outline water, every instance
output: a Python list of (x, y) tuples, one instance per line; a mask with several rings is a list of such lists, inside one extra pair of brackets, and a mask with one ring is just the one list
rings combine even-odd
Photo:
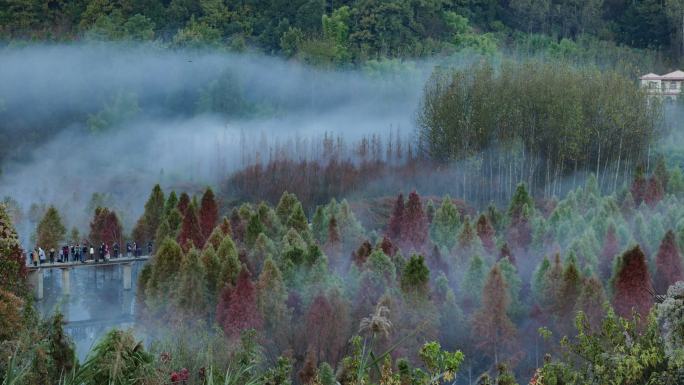
[(135, 302), (135, 297), (137, 282), (137, 276), (146, 261), (133, 262), (132, 269), (132, 290), (123, 290), (123, 265), (105, 266), (80, 266), (70, 269), (70, 295), (65, 295), (62, 289), (62, 271), (58, 269), (45, 269), (43, 278), (44, 298), (36, 303), (36, 307), (42, 316), (48, 316), (59, 310), (64, 314), (66, 322), (65, 330), (73, 339), (79, 359), (83, 360), (94, 345), (106, 332), (115, 327), (123, 329), (134, 326)]

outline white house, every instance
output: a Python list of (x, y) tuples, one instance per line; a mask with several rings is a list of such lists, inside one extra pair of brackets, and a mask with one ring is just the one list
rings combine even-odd
[(650, 73), (640, 77), (642, 87), (646, 88), (647, 92), (650, 95), (666, 97), (669, 100), (676, 100), (680, 94), (684, 85), (684, 71), (677, 70), (664, 75), (659, 75), (652, 73)]

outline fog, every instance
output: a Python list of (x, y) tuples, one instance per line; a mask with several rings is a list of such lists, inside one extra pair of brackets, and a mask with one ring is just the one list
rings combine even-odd
[[(149, 45), (76, 44), (4, 48), (0, 53), (0, 130), (13, 144), (0, 164), (0, 197), (9, 195), (18, 201), (25, 212), (32, 203), (55, 204), (62, 212), (68, 225), (86, 230), (90, 214), (85, 210), (93, 192), (107, 193), (128, 231), (141, 212), (147, 194), (155, 183), (170, 187), (215, 185), (218, 180), (258, 156), (265, 158), (274, 147), (288, 147), (296, 157), (315, 158), (320, 150), (314, 146), (326, 134), (344, 137), (347, 142), (369, 134), (384, 135), (393, 129), (408, 134), (413, 130), (415, 112), (424, 82), (434, 66), (429, 63), (399, 63), (371, 64), (356, 70), (324, 70), (264, 55), (170, 50)], [(18, 226), (25, 243), (33, 227), (25, 221)], [(95, 125), (96, 118), (106, 121), (104, 125)]]

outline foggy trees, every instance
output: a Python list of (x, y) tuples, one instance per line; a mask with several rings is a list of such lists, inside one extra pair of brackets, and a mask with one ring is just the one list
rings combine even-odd
[[(645, 159), (649, 148), (661, 130), (661, 115), (658, 103), (647, 103), (643, 93), (630, 79), (614, 71), (604, 71), (590, 67), (574, 67), (564, 63), (532, 60), (524, 62), (505, 61), (497, 67), (486, 61), (460, 69), (439, 69), (434, 72), (425, 89), (418, 115), (419, 131), (422, 149), (426, 155), (438, 162), (458, 162), (468, 165), (463, 178), (486, 179), (486, 185), (510, 185), (524, 180), (534, 190), (544, 187), (547, 194), (554, 194), (562, 177), (578, 171), (594, 172), (601, 188), (614, 191), (621, 179)], [(472, 193), (488, 194), (486, 190)]]
[(60, 214), (54, 206), (50, 206), (47, 210), (38, 224), (36, 230), (36, 238), (37, 246), (42, 248), (45, 250), (54, 249), (58, 249), (61, 241), (65, 240), (66, 234), (66, 228), (63, 223)]
[(115, 212), (103, 207), (97, 207), (95, 210), (93, 219), (90, 223), (90, 228), (89, 241), (91, 244), (98, 245), (101, 243), (105, 243), (111, 247), (115, 242), (121, 245), (124, 239), (124, 235), (122, 226)]

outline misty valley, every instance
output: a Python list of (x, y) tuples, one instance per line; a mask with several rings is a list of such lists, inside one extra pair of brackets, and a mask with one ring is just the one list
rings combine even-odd
[(262, 2), (225, 0), (65, 1), (0, 0), (0, 380), (3, 385), (173, 385), (673, 385), (684, 384), (684, 74), (684, 1), (531, 1), (303, 0)]

